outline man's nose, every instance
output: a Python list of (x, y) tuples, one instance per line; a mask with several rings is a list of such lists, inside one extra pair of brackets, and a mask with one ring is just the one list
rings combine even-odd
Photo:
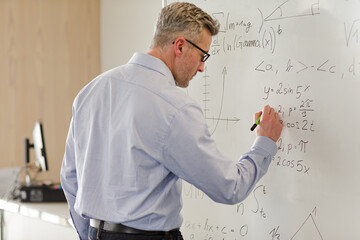
[(204, 64), (205, 66), (204, 62), (201, 62), (197, 70), (199, 72), (204, 72)]

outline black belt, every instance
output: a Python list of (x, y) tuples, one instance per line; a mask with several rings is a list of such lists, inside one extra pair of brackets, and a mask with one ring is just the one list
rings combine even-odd
[(147, 235), (151, 236), (152, 235), (165, 235), (175, 231), (177, 231), (180, 229), (174, 229), (170, 231), (166, 232), (167, 231), (149, 231), (141, 230), (125, 226), (125, 225), (118, 223), (120, 224), (115, 224), (104, 221), (102, 221), (94, 219), (90, 219), (90, 226), (91, 226), (100, 230), (100, 229), (106, 231), (121, 233), (128, 234)]

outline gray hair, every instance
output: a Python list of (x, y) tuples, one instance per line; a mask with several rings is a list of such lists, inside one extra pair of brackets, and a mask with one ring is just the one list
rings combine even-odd
[(171, 43), (176, 37), (183, 36), (195, 42), (198, 41), (203, 30), (205, 28), (210, 32), (212, 36), (216, 35), (219, 31), (220, 25), (218, 21), (214, 19), (208, 14), (193, 4), (184, 2), (175, 2), (168, 5), (162, 9), (159, 15), (157, 22), (154, 36), (152, 42), (151, 47), (160, 46), (162, 47), (166, 45)]

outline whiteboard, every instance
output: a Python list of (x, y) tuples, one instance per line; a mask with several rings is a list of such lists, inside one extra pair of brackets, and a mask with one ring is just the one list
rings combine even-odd
[(184, 222), (181, 229), (185, 239), (209, 240), (214, 239), (260, 239), (265, 240), (312, 239), (360, 239), (359, 219), (360, 215), (360, 133), (358, 125), (360, 117), (359, 97), (360, 89), (360, 1), (352, 0), (220, 0), (193, 0), (196, 4), (221, 22), (220, 34), (213, 38), (209, 57), (204, 73), (199, 73), (191, 82), (186, 92), (201, 105), (211, 133), (221, 151), (235, 161), (250, 148), (255, 137), (251, 130), (253, 114), (267, 104), (273, 106), (279, 113), (284, 124), (282, 136), (277, 143), (278, 151), (271, 164), (268, 172), (244, 202), (229, 206), (215, 203), (200, 191), (189, 184), (184, 183), (183, 194), (184, 210)]

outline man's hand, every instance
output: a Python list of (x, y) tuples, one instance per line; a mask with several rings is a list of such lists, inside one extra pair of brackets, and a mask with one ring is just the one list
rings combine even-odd
[(271, 139), (275, 142), (279, 139), (282, 131), (283, 125), (280, 121), (278, 113), (272, 108), (269, 105), (265, 106), (261, 112), (255, 113), (254, 118), (254, 122), (257, 120), (261, 113), (261, 119), (259, 124), (256, 129), (256, 135), (259, 136), (265, 136)]

